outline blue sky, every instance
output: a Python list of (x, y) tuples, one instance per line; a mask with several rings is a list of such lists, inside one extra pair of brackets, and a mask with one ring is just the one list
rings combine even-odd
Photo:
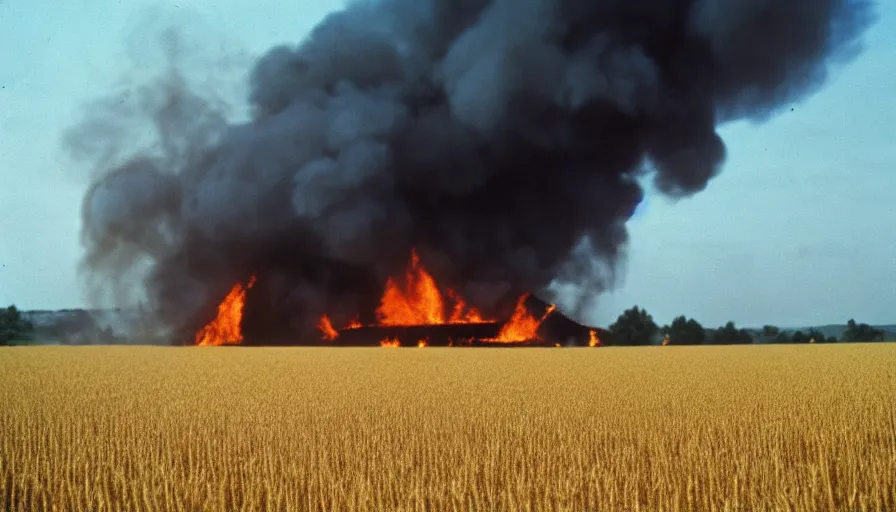
[[(595, 323), (608, 324), (624, 309), (638, 303), (663, 324), (682, 312), (712, 326), (732, 319), (743, 325), (796, 325), (842, 322), (849, 318), (875, 323), (896, 323), (896, 125), (896, 2), (881, 2), (879, 22), (868, 34), (865, 52), (848, 67), (835, 69), (826, 89), (763, 125), (740, 121), (720, 129), (729, 150), (724, 170), (703, 193), (676, 202), (652, 193), (630, 223), (631, 244), (617, 289), (601, 297), (591, 317)], [(334, 1), (301, 2), (188, 0), (144, 3), (83, 0), (73, 5), (45, 0), (0, 0), (0, 304), (14, 303), (24, 308), (59, 308), (85, 305), (78, 279), (80, 200), (88, 181), (88, 171), (69, 162), (60, 149), (62, 131), (76, 121), (85, 103), (108, 90), (127, 73), (139, 77), (141, 68), (152, 68), (158, 49), (139, 36), (149, 15), (160, 25), (170, 22), (186, 23), (208, 43), (206, 53), (218, 53), (237, 79), (253, 58), (277, 43), (297, 43), (322, 16), (342, 3)]]

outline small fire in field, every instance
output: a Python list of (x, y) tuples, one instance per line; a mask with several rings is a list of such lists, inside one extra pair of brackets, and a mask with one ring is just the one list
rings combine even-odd
[(417, 345), (419, 348), (423, 348), (428, 346), (428, 340), (426, 339), (422, 339), (418, 341)]
[(334, 329), (330, 320), (327, 315), (323, 315), (318, 323), (318, 327), (323, 334), (324, 339), (330, 341), (335, 340), (338, 336), (338, 332)]
[(400, 341), (397, 339), (385, 339), (380, 342), (381, 347), (400, 347)]
[(510, 320), (502, 327), (496, 338), (488, 339), (486, 341), (505, 343), (516, 343), (520, 342), (540, 339), (537, 333), (538, 328), (541, 324), (557, 307), (553, 304), (549, 305), (545, 312), (540, 319), (536, 319), (526, 308), (525, 303), (529, 296), (527, 293), (519, 298)]
[(589, 332), (589, 347), (598, 347), (602, 345), (600, 338), (599, 338), (595, 329), (591, 329)]
[(217, 317), (197, 333), (195, 337), (195, 345), (200, 346), (217, 346), (231, 344), (240, 344), (243, 340), (241, 325), (243, 310), (245, 304), (246, 290), (252, 287), (255, 282), (254, 274), (245, 287), (240, 283), (235, 284), (223, 301), (219, 304)]

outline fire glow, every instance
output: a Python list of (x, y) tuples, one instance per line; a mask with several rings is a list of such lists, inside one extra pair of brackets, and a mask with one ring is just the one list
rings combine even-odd
[[(421, 348), (435, 346), (458, 346), (501, 345), (510, 346), (541, 345), (548, 343), (539, 332), (542, 325), (556, 310), (555, 304), (534, 307), (544, 308), (542, 313), (533, 313), (530, 309), (530, 293), (520, 296), (509, 319), (504, 323), (485, 316), (453, 290), (440, 288), (434, 278), (423, 266), (416, 252), (412, 251), (409, 264), (403, 279), (391, 277), (387, 280), (375, 314), (375, 323), (363, 325), (358, 314), (341, 329), (337, 328), (329, 315), (323, 314), (316, 323), (324, 341), (335, 342), (344, 334), (347, 342), (349, 332), (365, 336), (356, 330), (369, 328), (376, 333), (371, 341), (378, 340), (381, 347), (415, 346)], [(253, 287), (256, 279), (254, 274), (247, 284), (236, 283), (219, 305), (216, 318), (195, 334), (196, 346), (240, 345), (243, 341), (242, 322), (247, 290)], [(596, 330), (590, 329), (588, 345), (594, 347), (602, 345)], [(446, 335), (444, 329), (453, 325), (450, 329), (460, 329)], [(551, 340), (550, 346), (562, 346), (555, 340)], [(431, 342), (430, 335), (436, 335), (436, 343)]]
[(589, 332), (589, 347), (599, 347), (602, 343), (595, 329), (591, 329)]
[(241, 326), (243, 311), (247, 289), (252, 288), (255, 282), (255, 276), (253, 275), (245, 287), (240, 283), (235, 284), (229, 293), (219, 305), (216, 318), (199, 331), (195, 337), (195, 345), (200, 346), (216, 346), (234, 344), (240, 344), (243, 340)]
[(318, 328), (322, 331), (324, 340), (333, 341), (338, 337), (338, 333), (332, 325), (332, 323), (327, 315), (323, 315), (318, 323)]
[(545, 319), (556, 309), (555, 305), (551, 304), (539, 320), (531, 315), (525, 305), (529, 295), (525, 294), (519, 298), (510, 320), (502, 327), (497, 337), (486, 341), (505, 343), (516, 343), (524, 341), (536, 340), (540, 339), (537, 333), (538, 328)]
[(412, 250), (410, 265), (406, 274), (406, 285), (403, 291), (393, 278), (388, 278), (377, 314), (378, 324), (383, 326), (438, 325), (449, 323), (479, 323), (485, 321), (475, 308), (468, 308), (465, 301), (449, 289), (448, 295), (455, 302), (450, 317), (445, 318), (444, 301), (434, 278), (421, 266), (418, 255)]
[[(465, 299), (449, 288), (445, 294), (451, 304), (450, 314), (446, 314), (446, 302), (435, 279), (422, 265), (416, 251), (412, 251), (403, 286), (395, 279), (390, 277), (386, 282), (385, 289), (376, 312), (377, 326), (416, 326), (456, 324), (480, 324), (494, 321), (485, 317), (475, 308), (468, 305)], [(551, 304), (541, 318), (533, 317), (524, 304), (530, 295), (524, 294), (518, 301), (510, 320), (503, 325), (497, 337), (482, 340), (495, 343), (522, 343), (540, 339), (536, 332), (542, 323), (557, 307)], [(322, 332), (324, 340), (332, 341), (337, 339), (339, 335), (328, 316), (324, 314), (318, 322), (318, 329)], [(384, 347), (400, 347), (400, 340), (393, 338), (382, 339), (380, 345)], [(345, 329), (361, 328), (361, 323), (354, 319)], [(428, 340), (419, 340), (417, 346), (422, 348), (429, 345)]]

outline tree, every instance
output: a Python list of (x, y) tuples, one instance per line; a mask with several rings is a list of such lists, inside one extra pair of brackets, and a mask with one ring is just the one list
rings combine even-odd
[(769, 338), (776, 338), (781, 333), (781, 329), (776, 326), (770, 325), (765, 325), (762, 329), (762, 336)]
[(850, 319), (847, 324), (847, 328), (842, 335), (842, 340), (846, 342), (863, 342), (882, 341), (885, 333), (881, 330), (876, 329), (865, 323), (857, 324), (854, 319)]
[(807, 335), (809, 343), (827, 343), (828, 339), (823, 333), (816, 329), (810, 328)]
[(29, 340), (33, 337), (34, 327), (32, 323), (22, 317), (21, 312), (13, 305), (10, 306), (4, 310), (0, 310), (0, 345), (8, 345), (15, 341)]
[(652, 317), (643, 309), (639, 309), (637, 305), (632, 308), (622, 313), (610, 327), (613, 344), (627, 346), (650, 344), (659, 329)]
[(791, 336), (791, 343), (809, 343), (809, 337), (804, 333), (800, 330), (797, 331)]
[(684, 315), (676, 317), (670, 325), (663, 328), (663, 333), (667, 335), (669, 339), (669, 344), (676, 345), (694, 345), (703, 344), (706, 340), (706, 335), (703, 326), (694, 319), (688, 319)]
[(753, 342), (753, 339), (749, 331), (742, 329), (737, 329), (733, 321), (729, 321), (725, 326), (718, 329), (713, 333), (712, 340), (713, 344), (749, 344)]
[(784, 331), (780, 331), (776, 337), (775, 338), (774, 342), (777, 343), (790, 343), (792, 342), (792, 338), (788, 335), (788, 333)]

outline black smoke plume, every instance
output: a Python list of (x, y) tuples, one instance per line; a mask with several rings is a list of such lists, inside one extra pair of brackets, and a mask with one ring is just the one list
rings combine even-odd
[[(387, 276), (402, 274), (413, 247), (437, 280), (489, 313), (523, 290), (546, 294), (549, 284), (577, 284), (596, 295), (610, 285), (627, 241), (625, 224), (644, 195), (635, 178), (649, 174), (662, 192), (678, 197), (700, 192), (719, 171), (726, 149), (715, 128), (722, 122), (745, 118), (760, 120), (820, 89), (832, 65), (856, 56), (862, 33), (874, 19), (871, 0), (360, 0), (324, 19), (298, 47), (274, 47), (255, 64), (250, 77), (252, 120), (233, 125), (172, 74), (161, 87), (140, 90), (143, 106), (150, 111), (160, 142), (150, 150), (106, 161), (83, 201), (84, 269), (93, 289), (121, 298), (135, 278), (141, 282), (144, 305), (175, 340), (185, 339), (214, 315), (214, 308), (235, 282), (258, 278), (248, 297), (245, 329), (265, 337), (306, 336), (325, 311), (339, 324), (360, 313), (370, 320)], [(81, 153), (109, 134), (86, 122), (70, 136)]]

